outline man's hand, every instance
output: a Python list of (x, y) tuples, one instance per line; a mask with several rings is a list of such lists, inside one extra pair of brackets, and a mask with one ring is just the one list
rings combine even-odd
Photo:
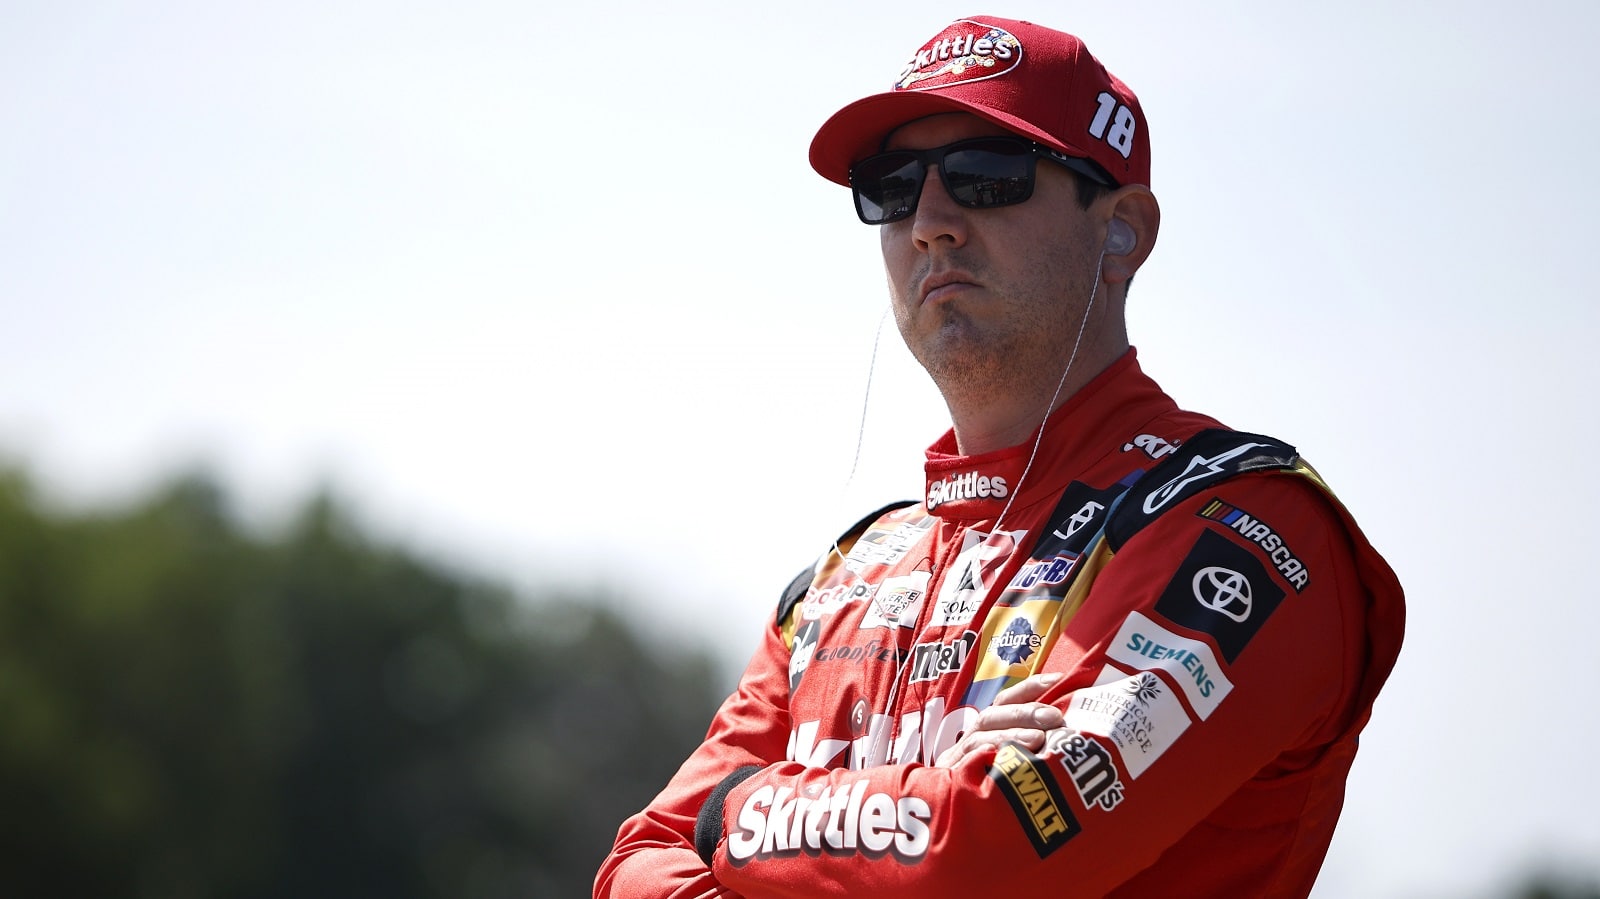
[(1036, 701), (1048, 688), (1061, 680), (1061, 674), (1033, 675), (997, 694), (992, 705), (980, 712), (973, 730), (955, 745), (941, 754), (935, 764), (940, 767), (954, 767), (969, 755), (981, 750), (994, 748), (1006, 742), (1016, 742), (1032, 751), (1042, 749), (1048, 731), (1065, 726), (1063, 713), (1054, 706)]

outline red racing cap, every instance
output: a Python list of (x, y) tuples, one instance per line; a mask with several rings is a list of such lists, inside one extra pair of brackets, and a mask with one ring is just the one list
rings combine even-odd
[(1093, 160), (1119, 185), (1150, 182), (1150, 151), (1146, 120), (1135, 94), (1100, 63), (1076, 36), (1023, 21), (981, 16), (957, 20), (920, 47), (907, 62), (888, 92), (868, 96), (843, 107), (822, 125), (810, 146), (810, 162), (816, 171), (830, 181), (847, 186), (850, 167), (859, 160), (880, 151), (888, 134), (903, 124), (925, 116), (953, 112), (968, 112), (1071, 156)]

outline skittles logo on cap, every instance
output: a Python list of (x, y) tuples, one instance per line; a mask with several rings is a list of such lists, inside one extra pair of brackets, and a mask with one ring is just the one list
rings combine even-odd
[(949, 86), (956, 83), (981, 80), (1005, 74), (1020, 62), (1022, 55), (1022, 43), (1007, 30), (963, 19), (952, 24), (922, 47), (907, 63), (895, 82), (895, 90), (926, 90)]

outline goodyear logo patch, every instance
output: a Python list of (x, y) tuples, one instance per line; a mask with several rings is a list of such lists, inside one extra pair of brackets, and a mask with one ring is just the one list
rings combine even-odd
[(1081, 826), (1071, 811), (1059, 786), (1042, 760), (1018, 744), (1009, 742), (1002, 745), (997, 752), (989, 773), (1012, 808), (1040, 858), (1046, 857), (1081, 832)]

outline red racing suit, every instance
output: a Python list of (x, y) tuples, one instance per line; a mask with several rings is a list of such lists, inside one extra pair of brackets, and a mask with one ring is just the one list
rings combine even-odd
[[(1141, 372), (1132, 350), (1051, 415), (1039, 440), (982, 456), (959, 456), (948, 433), (927, 452), (925, 501), (868, 517), (799, 577), (701, 746), (648, 808), (624, 822), (595, 882), (596, 897), (1049, 896), (1279, 897), (1307, 895), (1331, 840), (1359, 733), (1399, 651), (1404, 619), (1402, 591), (1392, 571), (1293, 448), (1269, 438), (1223, 430), (1212, 419), (1182, 410)], [(999, 690), (1034, 672), (1064, 675), (1044, 695), (1067, 720), (1036, 753), (1015, 742), (971, 754), (951, 769), (932, 765), (942, 751), (956, 744)]]

